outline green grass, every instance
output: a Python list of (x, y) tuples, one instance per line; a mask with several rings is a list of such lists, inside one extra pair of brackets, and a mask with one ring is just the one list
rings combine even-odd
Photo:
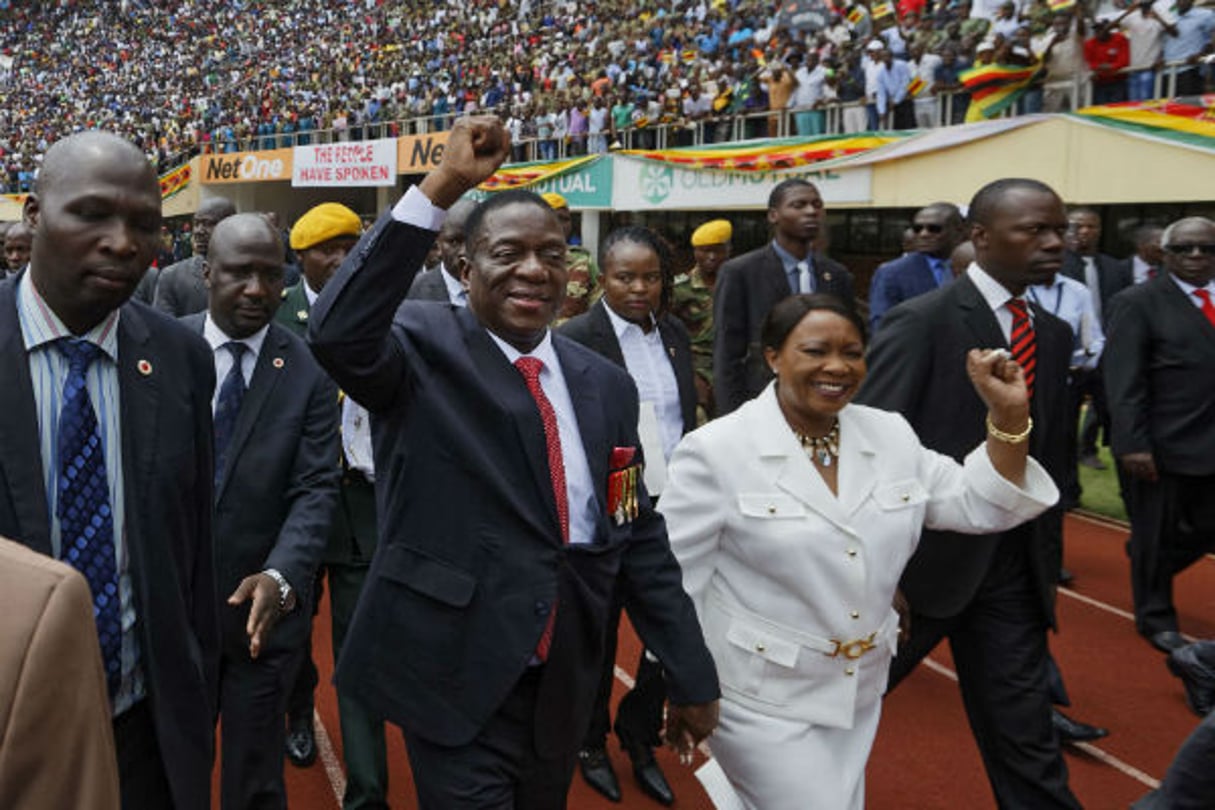
[(1079, 478), (1082, 490), (1081, 507), (1110, 518), (1126, 521), (1127, 517), (1123, 502), (1119, 494), (1119, 486), (1113, 460), (1107, 447), (1099, 447), (1099, 456), (1107, 465), (1107, 470), (1096, 470), (1083, 466), (1079, 466)]

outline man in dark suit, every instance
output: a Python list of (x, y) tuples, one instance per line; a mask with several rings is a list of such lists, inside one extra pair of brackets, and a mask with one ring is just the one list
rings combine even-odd
[(213, 232), (204, 271), (210, 298), (208, 311), (182, 319), (189, 328), (202, 335), (213, 350), (218, 386), (215, 396), (215, 477), (218, 589), (228, 599), (221, 612), (220, 718), (222, 723), (221, 806), (226, 810), (287, 806), (282, 770), (287, 694), (307, 641), (312, 615), (312, 583), (330, 526), (337, 485), (337, 391), (301, 340), (271, 321), (282, 295), (283, 251), (277, 231), (257, 213), (227, 217)]
[(1215, 290), (1215, 224), (1204, 218), (1188, 218), (1170, 225), (1163, 238), (1165, 274), (1120, 293), (1110, 304), (1110, 328), (1105, 351), (1106, 384), (1112, 417), (1113, 452), (1127, 475), (1123, 478), (1130, 494), (1132, 583), (1137, 628), (1155, 647), (1167, 651), (1183, 645), (1172, 597), (1172, 577), (1215, 547), (1215, 361), (1215, 307), (1210, 300)]
[(761, 326), (772, 306), (792, 293), (824, 292), (834, 294), (850, 304), (854, 302), (853, 278), (846, 268), (813, 249), (823, 222), (823, 202), (815, 186), (802, 179), (789, 179), (778, 184), (770, 194), (767, 217), (775, 232), (772, 243), (727, 261), (719, 272), (714, 309), (716, 332), (714, 348), (714, 380), (717, 415), (725, 415), (759, 393), (772, 378), (768, 364), (764, 360), (759, 338)]
[[(322, 562), (324, 576), (329, 582), (334, 658), (338, 658), (376, 547), (376, 521), (369, 413), (349, 397), (340, 396), (341, 477), (336, 508)], [(289, 239), (297, 249), (304, 280), (286, 291), (275, 319), (301, 337), (305, 336), (311, 307), (363, 230), (361, 219), (350, 209), (335, 203), (323, 203), (306, 212), (294, 225)], [(354, 695), (340, 689), (337, 695), (346, 785), (342, 799), (344, 808), (385, 807), (388, 776), (384, 722), (367, 711)], [(304, 768), (316, 760), (316, 748), (313, 724), (314, 692), (318, 682), (310, 641), (289, 699), (286, 753), (291, 763)], [(322, 577), (319, 572), (316, 581), (318, 602)]]
[[(644, 447), (650, 465), (665, 464), (679, 437), (696, 426), (697, 400), (690, 339), (682, 324), (668, 313), (674, 279), (668, 250), (654, 232), (642, 227), (626, 227), (611, 232), (601, 246), (600, 278), (604, 296), (585, 313), (575, 316), (560, 327), (560, 332), (627, 370), (637, 385), (641, 402), (653, 409), (658, 429), (655, 445)], [(634, 775), (645, 793), (663, 804), (673, 804), (674, 795), (651, 751), (661, 742), (662, 708), (665, 701), (661, 664), (642, 651), (633, 688), (620, 702), (614, 729), (633, 764)], [(579, 769), (590, 785), (613, 801), (620, 801), (620, 788), (604, 746), (610, 728), (609, 703), (615, 676), (616, 633), (621, 606), (616, 604), (608, 630), (605, 665), (589, 729), (579, 753)]]
[[(25, 220), (33, 232), (30, 270), (0, 285), (0, 491), (0, 533), (83, 570), (93, 590), (95, 619), (107, 675), (124, 807), (209, 808), (218, 661), (218, 615), (211, 529), (212, 446), (210, 397), (215, 374), (206, 344), (179, 324), (129, 299), (154, 254), (162, 215), (156, 173), (137, 147), (113, 135), (87, 131), (58, 142), (48, 150), (35, 189), (25, 202)], [(66, 468), (87, 470), (87, 475), (68, 476)]]
[(416, 276), (408, 294), (408, 299), (437, 301), (463, 307), (467, 305), (467, 292), (462, 279), (466, 221), (477, 204), (470, 200), (461, 200), (452, 206), (440, 229), (436, 243), (439, 253), (440, 261), (437, 267), (420, 273)]
[(941, 287), (954, 279), (949, 259), (955, 247), (967, 238), (964, 219), (956, 206), (950, 203), (936, 203), (917, 211), (910, 229), (913, 240), (911, 252), (878, 267), (872, 279), (868, 301), (871, 331), (876, 332), (886, 312), (901, 302)]
[(687, 753), (715, 724), (718, 689), (715, 671), (660, 520), (638, 480), (637, 395), (628, 374), (578, 344), (548, 331), (565, 287), (565, 245), (559, 222), (544, 201), (529, 192), (502, 192), (481, 205), (466, 222), (469, 308), (402, 301), (448, 206), (496, 170), (509, 151), (509, 138), (496, 118), (459, 119), (438, 167), (399, 201), (363, 238), (312, 309), (309, 336), (314, 352), (346, 392), (372, 412), (382, 537), (336, 671), (338, 687), (357, 692), (372, 711), (403, 727), (422, 808), (563, 808), (602, 665), (609, 603), (618, 580), (634, 626), (665, 666), (671, 700), (666, 736)]
[(153, 305), (158, 309), (177, 318), (205, 311), (208, 306), (208, 294), (203, 275), (203, 268), (212, 232), (219, 222), (237, 212), (235, 206), (226, 198), (212, 197), (203, 201), (193, 216), (191, 234), (193, 255), (161, 270), (155, 282)]
[[(969, 206), (976, 261), (952, 284), (904, 303), (888, 313), (868, 355), (869, 373), (857, 401), (903, 413), (925, 446), (960, 460), (985, 437), (983, 404), (971, 390), (961, 359), (970, 348), (1009, 347), (1033, 379), (1031, 409), (1031, 453), (1058, 482), (1064, 469), (1068, 366), (1073, 342), (1070, 326), (1023, 298), (1028, 285), (1049, 282), (1062, 264), (1067, 221), (1061, 200), (1049, 187), (1032, 180), (1011, 179), (993, 182), (979, 191)], [(998, 803), (1003, 807), (1077, 808), (1053, 725), (1048, 683), (1047, 631), (1054, 620), (1055, 583), (1060, 564), (1061, 514), (1057, 507), (1038, 519), (1005, 533), (980, 538), (927, 530), (900, 583), (911, 608), (911, 639), (900, 648), (892, 666), (891, 685), (897, 685), (944, 636), (949, 638), (967, 713)]]
[[(1134, 283), (1130, 265), (1100, 252), (1101, 220), (1097, 212), (1087, 208), (1075, 208), (1069, 214), (1069, 232), (1072, 248), (1066, 252), (1062, 273), (1087, 285), (1092, 298), (1095, 312), (1103, 328), (1108, 326), (1107, 309), (1109, 302), (1114, 295)], [(1079, 408), (1087, 396), (1089, 406), (1079, 433), (1078, 445), (1079, 463), (1098, 470), (1106, 468), (1097, 455), (1098, 433), (1104, 431), (1107, 445), (1109, 440), (1109, 412), (1102, 380), (1102, 364), (1095, 369), (1078, 371), (1073, 376), (1075, 411), (1073, 417), (1079, 419)]]

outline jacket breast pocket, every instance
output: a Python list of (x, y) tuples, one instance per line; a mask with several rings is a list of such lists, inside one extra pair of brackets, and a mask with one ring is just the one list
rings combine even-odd
[(789, 495), (782, 493), (740, 493), (737, 497), (739, 511), (745, 517), (766, 520), (777, 520), (800, 519), (804, 518), (806, 514), (805, 506), (801, 502)]
[(900, 481), (879, 484), (874, 488), (872, 496), (875, 503), (883, 510), (890, 511), (922, 507), (929, 500), (929, 493), (917, 479), (906, 479)]

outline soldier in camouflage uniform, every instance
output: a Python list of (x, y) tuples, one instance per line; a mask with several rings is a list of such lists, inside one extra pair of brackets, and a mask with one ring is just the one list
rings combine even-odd
[(693, 232), (691, 243), (696, 264), (689, 273), (679, 275), (674, 279), (671, 313), (685, 325), (691, 339), (698, 403), (698, 420), (701, 424), (716, 415), (713, 400), (713, 347), (714, 343), (713, 298), (718, 270), (731, 254), (732, 224), (726, 220), (720, 219), (705, 223)]
[[(598, 286), (599, 271), (595, 260), (590, 251), (580, 246), (567, 246), (567, 263), (568, 277), (565, 300), (553, 325), (559, 325), (570, 318), (583, 313), (600, 297), (601, 291)], [(572, 231), (572, 216), (567, 202), (563, 196), (554, 192), (549, 192), (542, 195), (543, 199), (552, 207), (562, 224), (567, 242)]]

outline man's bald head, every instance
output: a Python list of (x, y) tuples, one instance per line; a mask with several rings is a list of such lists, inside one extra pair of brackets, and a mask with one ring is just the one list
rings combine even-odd
[(256, 333), (271, 320), (280, 302), (283, 286), (284, 251), (279, 232), (259, 213), (231, 215), (218, 223), (211, 237), (204, 272), (209, 294), (209, 309), (212, 319), (223, 332), (233, 339), (243, 339)]
[(208, 246), (214, 230), (218, 223), (236, 213), (236, 208), (230, 200), (222, 197), (209, 197), (201, 202), (192, 219), (192, 227), (191, 240), (194, 253), (199, 256), (206, 257), (208, 253)]
[(69, 136), (53, 144), (47, 151), (35, 180), (33, 194), (40, 195), (52, 192), (66, 182), (72, 182), (77, 178), (82, 165), (110, 163), (127, 167), (141, 167), (144, 182), (159, 195), (159, 183), (153, 166), (144, 154), (132, 143), (119, 136), (99, 130), (90, 130)]

